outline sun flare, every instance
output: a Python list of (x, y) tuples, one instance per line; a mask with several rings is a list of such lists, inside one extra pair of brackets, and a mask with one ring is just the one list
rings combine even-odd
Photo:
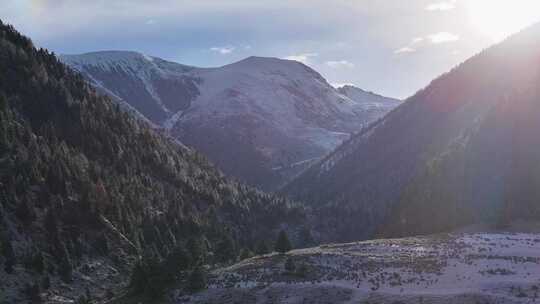
[(540, 0), (462, 0), (466, 4), (470, 22), (474, 27), (485, 35), (496, 41), (500, 41), (509, 35), (537, 22), (540, 21)]

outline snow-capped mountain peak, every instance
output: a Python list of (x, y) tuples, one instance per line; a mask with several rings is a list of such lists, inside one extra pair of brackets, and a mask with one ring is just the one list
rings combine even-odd
[[(355, 100), (358, 96), (340, 92), (334, 88), (316, 71), (300, 62), (276, 58), (252, 56), (231, 64), (214, 68), (195, 68), (135, 52), (106, 51), (74, 55), (61, 56), (63, 61), (82, 73), (94, 84), (108, 94), (113, 95), (130, 105), (155, 124), (164, 128), (180, 141), (196, 148), (204, 153), (228, 174), (262, 187), (274, 189), (334, 148), (363, 126), (378, 118), (397, 105), (395, 100), (377, 96), (362, 96), (362, 100)], [(381, 107), (368, 105), (370, 98)]]

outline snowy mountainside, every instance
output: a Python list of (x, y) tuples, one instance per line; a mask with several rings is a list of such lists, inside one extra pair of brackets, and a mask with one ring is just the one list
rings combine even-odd
[[(343, 244), (332, 244), (306, 249), (294, 250), (284, 255), (272, 254), (247, 259), (233, 266), (215, 271), (211, 276), (209, 289), (193, 296), (177, 296), (176, 303), (232, 303), (239, 301), (244, 303), (336, 303), (530, 303), (538, 299), (540, 288), (540, 235), (531, 233), (459, 233), (397, 239), (376, 240)], [(284, 262), (291, 258), (294, 270), (284, 270)]]
[(315, 161), (327, 154), (363, 126), (379, 118), (398, 105), (398, 101), (365, 92), (353, 87), (336, 90), (316, 71), (298, 62), (274, 58), (252, 57), (218, 68), (195, 68), (134, 52), (116, 51), (106, 51), (76, 55), (62, 55), (61, 60), (80, 72), (100, 90), (128, 104), (156, 125), (163, 128), (180, 141), (203, 152), (227, 174), (254, 185), (267, 189), (276, 189)]
[(372, 92), (368, 92), (352, 85), (345, 85), (336, 89), (341, 94), (356, 102), (357, 104), (357, 110), (365, 114), (362, 114), (368, 116), (371, 121), (374, 121), (383, 116), (394, 108), (398, 106), (401, 102), (400, 100), (390, 98), (376, 94)]

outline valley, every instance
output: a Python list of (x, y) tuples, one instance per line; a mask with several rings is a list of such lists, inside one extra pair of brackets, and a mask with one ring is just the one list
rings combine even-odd
[[(32, 21), (41, 24), (46, 13), (62, 20), (65, 7), (79, 2), (63, 1), (54, 7), (44, 1), (36, 8), (0, 3), (0, 246), (0, 304), (24, 303), (71, 304), (310, 304), (511, 304), (540, 302), (540, 54), (540, 22), (456, 60), (461, 50), (451, 44), (465, 46), (479, 39), (446, 32), (415, 36), (426, 29), (422, 21), (415, 34), (397, 39), (392, 31), (355, 33), (348, 42), (340, 41), (344, 31), (325, 32), (331, 24), (299, 18), (318, 32), (299, 39), (282, 34), (272, 42), (283, 46), (279, 51), (268, 44), (267, 29), (295, 21), (288, 13), (268, 12), (277, 22), (263, 23), (266, 30), (246, 36), (236, 45), (228, 45), (229, 33), (257, 25), (259, 20), (249, 19), (239, 26), (216, 30), (215, 21), (230, 20), (232, 11), (255, 12), (264, 4), (222, 6), (214, 1), (195, 6), (185, 1), (185, 15), (174, 15), (175, 3), (143, 4), (135, 0), (104, 8), (105, 2), (74, 8), (68, 22), (59, 27), (47, 22), (38, 30), (31, 24), (16, 27), (4, 20), (4, 7), (19, 14), (33, 11)], [(430, 73), (445, 53), (455, 65), (404, 100), (383, 96), (344, 81), (346, 77), (391, 92), (402, 92)], [(361, 12), (334, 2), (341, 15), (372, 23), (370, 11), (391, 10), (392, 21), (414, 4), (402, 5), (376, 4)], [(465, 2), (451, 1), (428, 4), (414, 2), (422, 14), (451, 13)], [(164, 14), (160, 20), (149, 19), (123, 24), (116, 34), (101, 41), (116, 20), (101, 21), (112, 16), (123, 22), (128, 17)], [(201, 66), (187, 65), (145, 54), (146, 50), (196, 63)], [(179, 20), (189, 20), (187, 36), (179, 34), (186, 24), (160, 31)], [(197, 18), (211, 34), (203, 35), (190, 26)], [(63, 31), (71, 22), (79, 24), (70, 32)], [(214, 13), (208, 20), (200, 18), (206, 10)], [(94, 30), (87, 18), (99, 18)], [(357, 56), (353, 44), (367, 52)], [(320, 16), (334, 13), (327, 6)], [(28, 30), (34, 40), (17, 30)], [(310, 11), (315, 1), (301, 8)], [(53, 36), (62, 43), (50, 43)]]

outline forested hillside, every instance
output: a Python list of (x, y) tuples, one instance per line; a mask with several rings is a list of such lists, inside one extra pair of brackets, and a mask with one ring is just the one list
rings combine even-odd
[(346, 240), (365, 238), (422, 234), (446, 231), (472, 224), (481, 223), (502, 227), (515, 220), (540, 220), (540, 169), (539, 165), (540, 147), (537, 133), (540, 127), (540, 96), (539, 92), (540, 50), (540, 25), (536, 25), (517, 34), (469, 59), (449, 72), (436, 79), (378, 122), (365, 129), (287, 187), (285, 191), (295, 198), (324, 206), (332, 216), (319, 224), (325, 225), (325, 232), (335, 231)]
[[(126, 284), (134, 266), (136, 270), (131, 279), (131, 286), (134, 292), (154, 293), (167, 284), (182, 279), (182, 275), (206, 264), (226, 263), (237, 260), (240, 252), (250, 252), (259, 243), (274, 240), (279, 230), (286, 229), (291, 235), (299, 229), (304, 215), (304, 210), (288, 201), (227, 180), (199, 154), (177, 145), (120, 109), (118, 105), (99, 95), (77, 74), (59, 62), (55, 55), (33, 46), (32, 42), (11, 27), (0, 22), (0, 230), (1, 244), (0, 297), (11, 303), (25, 297), (35, 299), (60, 295), (74, 300), (82, 294), (87, 297), (113, 297)], [(165, 269), (171, 272), (161, 276)]]

